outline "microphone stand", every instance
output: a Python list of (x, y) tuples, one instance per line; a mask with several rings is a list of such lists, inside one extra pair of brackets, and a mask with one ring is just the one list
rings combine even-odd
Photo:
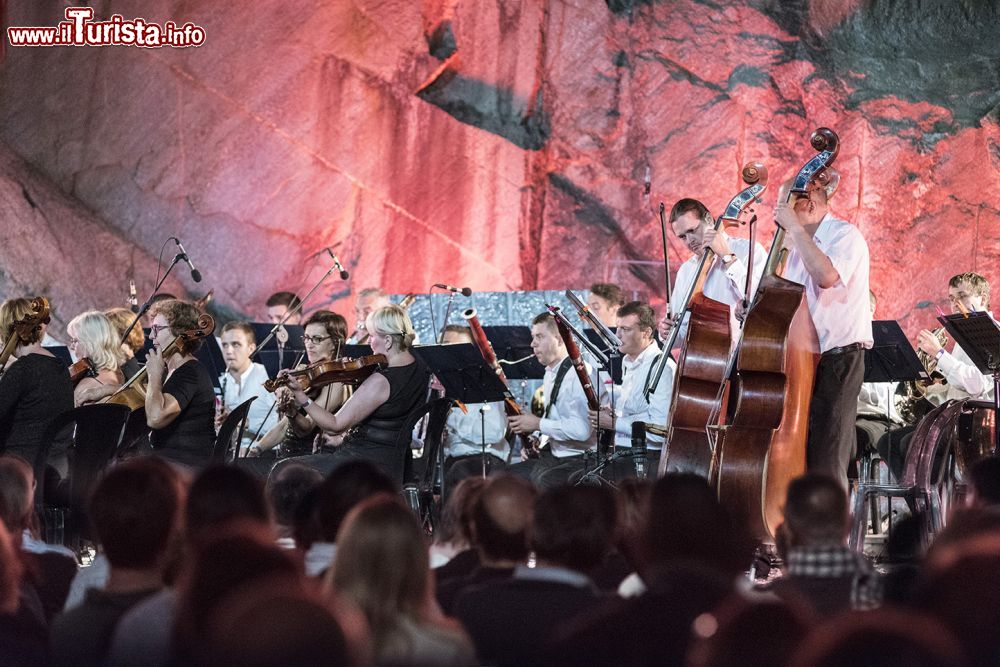
[(124, 344), (128, 338), (129, 335), (139, 321), (148, 311), (151, 306), (152, 300), (157, 294), (160, 288), (174, 267), (182, 258), (186, 257), (185, 253), (177, 253), (174, 257), (163, 276), (156, 285), (150, 295), (139, 309), (134, 318), (122, 336), (119, 344)]
[(264, 348), (277, 333), (280, 328), (292, 317), (300, 313), (305, 303), (315, 292), (329, 276), (338, 271), (336, 264), (330, 268), (298, 303), (294, 308), (290, 309), (280, 321), (273, 327), (264, 340), (257, 344), (257, 347), (251, 358)]

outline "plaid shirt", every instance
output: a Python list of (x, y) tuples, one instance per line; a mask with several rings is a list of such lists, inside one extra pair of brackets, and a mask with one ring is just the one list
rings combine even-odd
[(837, 578), (853, 577), (851, 596), (852, 607), (857, 610), (876, 609), (881, 603), (882, 593), (881, 578), (873, 569), (866, 558), (843, 545), (825, 545), (808, 547), (794, 547), (789, 550), (786, 565), (786, 575), (796, 577)]

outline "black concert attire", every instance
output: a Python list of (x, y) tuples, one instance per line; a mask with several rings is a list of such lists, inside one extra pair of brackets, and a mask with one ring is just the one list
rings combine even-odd
[(196, 360), (189, 360), (172, 372), (163, 384), (162, 393), (172, 395), (181, 408), (180, 414), (168, 425), (159, 429), (151, 429), (150, 440), (155, 455), (196, 468), (207, 464), (211, 456), (215, 438), (214, 418), (215, 408), (215, 396), (211, 376), (201, 363)]
[[(73, 396), (73, 387), (65, 364), (58, 358), (35, 353), (31, 353), (19, 358), (9, 367), (0, 380), (0, 453), (13, 454), (20, 456), (33, 466), (45, 431), (54, 418), (74, 407)], [(65, 437), (60, 437), (53, 444), (48, 458), (60, 476), (66, 477), (67, 469), (66, 454), (70, 441), (67, 433)]]
[[(389, 398), (364, 420), (348, 431), (341, 445), (334, 447), (324, 447), (321, 453), (309, 456), (297, 457), (294, 461), (310, 466), (326, 474), (346, 461), (357, 459), (367, 460), (381, 468), (393, 479), (401, 483), (403, 479), (405, 456), (410, 454), (410, 438), (401, 437), (407, 416), (426, 401), (430, 372), (418, 361), (404, 366), (388, 367), (377, 371), (388, 380), (390, 388)], [(271, 471), (273, 475), (282, 462)]]
[(132, 377), (141, 370), (143, 366), (138, 361), (133, 355), (127, 359), (121, 366), (120, 369), (126, 381), (127, 380)]

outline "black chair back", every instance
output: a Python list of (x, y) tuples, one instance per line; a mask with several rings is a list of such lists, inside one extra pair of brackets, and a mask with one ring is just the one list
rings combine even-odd
[[(254, 396), (236, 407), (223, 421), (216, 438), (211, 459), (213, 463), (224, 463), (236, 457), (245, 429), (249, 410), (252, 403), (258, 397)], [(233, 457), (228, 456), (231, 448), (234, 452)]]
[[(51, 508), (59, 508), (65, 511), (64, 522), (72, 535), (86, 534), (86, 505), (93, 487), (119, 448), (131, 410), (127, 406), (112, 404), (95, 404), (77, 407), (61, 414), (48, 425), (34, 463), (35, 476), (37, 485), (35, 499), (37, 507), (43, 510), (47, 504)], [(53, 442), (60, 433), (70, 425), (74, 427), (73, 444), (70, 450), (69, 480), (65, 486), (65, 493), (49, 493), (50, 498), (46, 500), (46, 467)]]

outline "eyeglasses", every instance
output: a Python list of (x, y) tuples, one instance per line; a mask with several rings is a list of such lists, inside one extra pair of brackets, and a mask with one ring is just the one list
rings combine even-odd
[(304, 335), (303, 339), (306, 343), (319, 344), (326, 340), (330, 339), (332, 336), (316, 336)]
[(155, 338), (159, 333), (161, 331), (169, 329), (169, 325), (157, 325), (155, 324), (150, 327), (150, 337)]

